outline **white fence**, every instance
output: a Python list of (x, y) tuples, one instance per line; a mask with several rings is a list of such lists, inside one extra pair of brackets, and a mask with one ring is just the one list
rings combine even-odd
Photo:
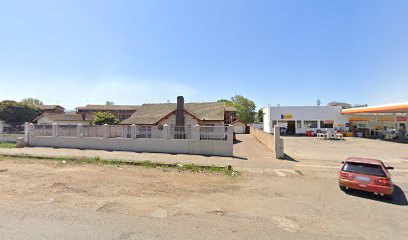
[(116, 125), (112, 126), (106, 125), (59, 125), (55, 124), (49, 125), (42, 125), (26, 124), (25, 129), (25, 140), (28, 145), (34, 146), (60, 147), (86, 149), (121, 150), (129, 151), (146, 152), (180, 153), (209, 155), (232, 156), (233, 152), (233, 126), (190, 126), (181, 127), (179, 126), (171, 127), (167, 125), (160, 126), (152, 125), (136, 125), (128, 126)]
[(13, 142), (15, 143), (19, 137), (24, 137), (24, 134), (14, 134), (0, 133), (0, 142)]

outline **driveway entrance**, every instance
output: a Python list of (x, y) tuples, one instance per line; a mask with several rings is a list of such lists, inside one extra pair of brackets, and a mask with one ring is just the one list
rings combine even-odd
[(248, 158), (259, 157), (270, 157), (274, 156), (273, 152), (270, 150), (265, 146), (259, 142), (256, 138), (249, 134), (237, 134), (236, 136), (237, 140), (234, 144), (234, 148), (233, 152), (235, 157), (244, 157)]

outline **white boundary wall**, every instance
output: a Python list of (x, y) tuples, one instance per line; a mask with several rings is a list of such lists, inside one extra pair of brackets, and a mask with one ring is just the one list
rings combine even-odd
[(3, 133), (5, 134), (0, 133), (0, 142), (17, 142), (17, 139), (20, 137), (24, 137), (24, 135), (22, 134), (7, 134)]
[(220, 134), (218, 128), (227, 129), (222, 131), (223, 136), (221, 137), (208, 138), (208, 132), (199, 131), (202, 127), (197, 125), (193, 127), (192, 132), (193, 136), (192, 139), (171, 139), (169, 132), (169, 126), (163, 125), (163, 135), (160, 139), (156, 138), (136, 138), (136, 126), (132, 124), (132, 133), (130, 138), (109, 138), (109, 126), (104, 124), (102, 137), (82, 137), (82, 125), (77, 125), (77, 136), (58, 136), (58, 124), (52, 124), (51, 136), (39, 136), (35, 134), (34, 128), (34, 124), (26, 124), (25, 129), (25, 142), (30, 146), (53, 147), (87, 149), (113, 150), (124, 151), (147, 152), (170, 153), (191, 154), (229, 156), (233, 155), (233, 126), (219, 127), (215, 127), (214, 134)]
[(275, 126), (274, 128), (276, 129), (277, 134), (271, 134), (264, 131), (251, 126), (250, 128), (250, 132), (259, 142), (263, 144), (268, 148), (275, 153), (275, 157), (278, 159), (283, 159), (285, 158), (284, 147), (284, 142), (283, 140), (280, 136), (279, 126)]

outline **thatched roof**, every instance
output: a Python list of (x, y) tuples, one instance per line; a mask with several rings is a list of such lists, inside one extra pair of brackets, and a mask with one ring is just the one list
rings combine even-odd
[(78, 107), (77, 110), (85, 110), (102, 111), (135, 111), (139, 109), (141, 107), (137, 105), (87, 105), (84, 107)]
[(49, 118), (51, 120), (56, 122), (61, 121), (84, 122), (83, 121), (91, 121), (95, 118), (94, 117), (93, 115), (86, 115), (84, 120), (82, 114), (60, 114), (48, 113), (44, 113), (32, 121), (37, 122), (40, 118), (45, 117)]
[(42, 110), (54, 110), (55, 108), (59, 108), (63, 110), (65, 109), (61, 106), (59, 105), (34, 105), (37, 107)]
[[(144, 104), (129, 118), (119, 124), (157, 124), (161, 120), (172, 113), (176, 111), (177, 107), (176, 103), (164, 103), (160, 104)], [(210, 121), (224, 121), (225, 104), (217, 102), (210, 102), (206, 103), (184, 103), (184, 110), (191, 115), (201, 121), (205, 120)]]

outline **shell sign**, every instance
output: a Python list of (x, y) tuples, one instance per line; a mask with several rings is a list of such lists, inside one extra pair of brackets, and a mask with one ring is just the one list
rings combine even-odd
[(281, 119), (292, 119), (293, 118), (292, 114), (281, 114)]
[(407, 121), (408, 117), (398, 117), (397, 116), (396, 121), (403, 121), (401, 122)]

